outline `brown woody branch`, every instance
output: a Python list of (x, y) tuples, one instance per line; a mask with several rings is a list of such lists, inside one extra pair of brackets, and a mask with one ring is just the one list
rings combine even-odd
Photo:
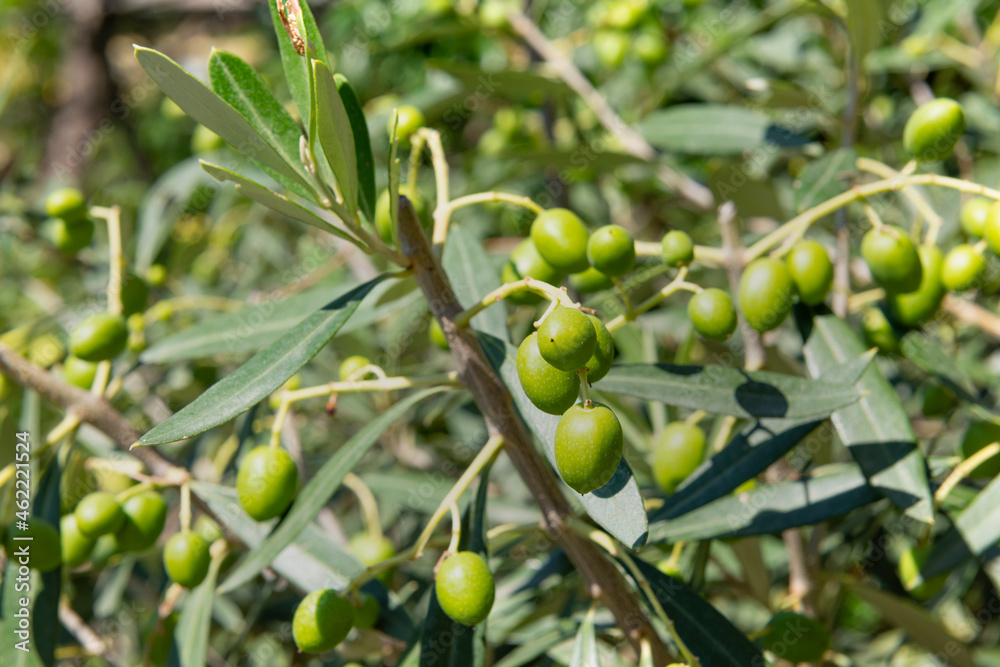
[(570, 530), (568, 525), (573, 513), (551, 469), (535, 448), (523, 422), (514, 407), (511, 395), (486, 359), (474, 334), (470, 329), (457, 327), (453, 321), (463, 309), (424, 235), (411, 204), (401, 196), (399, 210), (399, 237), (402, 253), (412, 262), (410, 267), (435, 316), (440, 322), (450, 345), (460, 378), (473, 397), (485, 420), (489, 434), (504, 438), (504, 448), (541, 511), (545, 531), (562, 548), (581, 575), (589, 595), (602, 601), (609, 609), (637, 652), (642, 638), (649, 638), (657, 665), (671, 662), (670, 652), (659, 638), (621, 574), (594, 543)]

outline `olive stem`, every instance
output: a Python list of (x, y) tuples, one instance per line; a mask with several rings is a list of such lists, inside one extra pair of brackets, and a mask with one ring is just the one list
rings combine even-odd
[(480, 302), (456, 315), (454, 323), (457, 328), (467, 328), (473, 317), (490, 306), (500, 302), (505, 298), (513, 294), (524, 291), (530, 291), (540, 295), (552, 301), (571, 308), (579, 308), (580, 304), (572, 301), (565, 289), (556, 287), (542, 281), (529, 277), (505, 284), (483, 297)]
[(1000, 453), (1000, 442), (993, 442), (961, 462), (955, 467), (934, 494), (934, 503), (939, 506), (947, 497), (954, 487), (971, 473), (981, 463)]
[(615, 277), (616, 278), (612, 278), (612, 283), (620, 294), (627, 313), (634, 312), (632, 302), (626, 290), (619, 279)]
[[(927, 230), (924, 244), (935, 245), (943, 220), (927, 201), (920, 191), (914, 188), (907, 187), (902, 189), (902, 193), (927, 221)], [(862, 157), (857, 160), (856, 165), (859, 170), (872, 173), (882, 178), (892, 178), (900, 176), (900, 172), (877, 160)]]
[(181, 532), (186, 532), (190, 530), (191, 520), (192, 516), (191, 509), (191, 495), (189, 482), (185, 481), (180, 488), (180, 498), (179, 519)]
[(545, 320), (556, 308), (559, 304), (558, 300), (552, 299), (548, 306), (540, 318), (533, 323), (533, 325), (537, 330)]
[(490, 191), (465, 196), (454, 199), (449, 204), (451, 212), (460, 208), (471, 205), (481, 203), (486, 203), (503, 202), (523, 207), (537, 214), (542, 213), (545, 209), (528, 197), (502, 192), (494, 191)]
[[(694, 246), (694, 259), (705, 264), (716, 265), (721, 265), (723, 262), (723, 254), (721, 249), (709, 246), (698, 245)], [(636, 257), (660, 257), (662, 253), (662, 243), (653, 241), (635, 241)]]
[(587, 379), (589, 368), (586, 366), (576, 372), (580, 375), (581, 390), (584, 404), (587, 408), (592, 405), (592, 402), (589, 390), (589, 384)]
[(458, 552), (461, 533), (461, 516), (456, 502), (453, 500), (449, 505), (452, 521), (452, 528), (451, 539), (448, 547), (446, 553), (454, 554)]
[(348, 473), (343, 480), (343, 484), (352, 491), (358, 500), (364, 524), (369, 535), (380, 542), (383, 536), (378, 507), (375, 496), (362, 479), (353, 473)]
[(156, 485), (150, 482), (142, 482), (121, 491), (115, 495), (115, 499), (120, 503), (122, 503), (129, 498), (144, 492), (154, 490)]
[(440, 132), (427, 128), (420, 128), (414, 135), (422, 135), (426, 140), (431, 152), (433, 169), (435, 174), (436, 194), (435, 210), (433, 215), (434, 223), (432, 235), (432, 244), (435, 255), (440, 257), (447, 236), (451, 210), (450, 205), (449, 182), (449, 168), (442, 144)]
[(408, 170), (406, 183), (408, 187), (413, 188), (417, 187), (420, 162), (424, 148), (426, 144), (426, 139), (424, 133), (416, 132), (411, 138), (411, 149), (408, 160)]
[(657, 293), (633, 309), (612, 319), (606, 326), (609, 332), (613, 332), (625, 324), (651, 309), (676, 292), (682, 290), (694, 292), (702, 291), (700, 286), (685, 281), (688, 271), (688, 267), (681, 267), (674, 279)]
[(119, 206), (109, 207), (95, 207), (90, 208), (91, 215), (102, 218), (107, 222), (109, 242), (109, 281), (107, 289), (108, 312), (115, 315), (121, 315), (123, 310), (121, 298), (122, 280), (125, 267), (125, 260), (122, 246), (121, 223), (121, 210)]
[[(874, 230), (881, 232), (885, 226), (885, 225), (881, 218), (872, 206), (866, 202), (861, 204), (865, 214), (869, 219)], [(782, 246), (776, 253), (780, 252), (786, 246)]]
[(685, 424), (689, 426), (697, 426), (701, 420), (705, 418), (708, 414), (703, 410), (699, 409), (696, 410), (685, 419)]
[(881, 288), (876, 288), (855, 294), (849, 297), (847, 306), (848, 312), (856, 312), (861, 309), (870, 304), (878, 301), (886, 296), (885, 290)]
[(984, 239), (980, 239), (972, 248), (980, 255), (984, 253), (988, 246), (988, 242)]

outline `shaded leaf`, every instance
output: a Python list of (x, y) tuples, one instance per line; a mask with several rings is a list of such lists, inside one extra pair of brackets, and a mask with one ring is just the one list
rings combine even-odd
[(599, 667), (600, 663), (594, 624), (594, 606), (586, 614), (574, 641), (573, 652), (570, 663), (570, 667)]
[(220, 588), (220, 592), (228, 592), (249, 581), (272, 562), (308, 525), (339, 487), (345, 475), (350, 472), (389, 426), (417, 403), (441, 389), (431, 388), (407, 396), (369, 422), (331, 457), (323, 465), (299, 492), (287, 513), (265, 540), (247, 554), (233, 570)]
[(844, 192), (850, 187), (850, 181), (844, 176), (856, 172), (855, 163), (858, 157), (855, 149), (841, 148), (827, 153), (818, 159), (809, 163), (795, 182), (794, 198), (796, 210), (801, 212)]
[[(463, 308), (471, 307), (501, 284), (500, 277), (483, 248), (481, 242), (461, 226), (453, 226), (449, 232), (443, 255), (442, 264), (457, 297)], [(480, 331), (505, 341), (510, 339), (505, 311), (499, 308), (488, 308), (471, 320), (473, 327)]]
[[(933, 522), (933, 508), (925, 461), (918, 447), (909, 419), (896, 392), (875, 365), (871, 365), (855, 386), (865, 394), (857, 403), (839, 410), (832, 415), (833, 422), (841, 439), (875, 488), (912, 518), (928, 523)], [(812, 318), (803, 352), (810, 374), (815, 377), (866, 353), (865, 345), (844, 321), (834, 315), (823, 315)]]
[(972, 379), (962, 366), (949, 356), (942, 348), (941, 343), (932, 339), (928, 334), (918, 330), (913, 330), (904, 335), (900, 341), (900, 351), (924, 371), (940, 378), (964, 394), (966, 398), (971, 399), (975, 389)]
[(922, 567), (920, 572), (921, 578), (928, 579), (938, 574), (951, 571), (970, 558), (980, 556), (1000, 541), (1000, 477), (996, 477), (982, 490), (958, 517), (953, 520), (952, 525), (945, 534), (935, 539), (933, 548)]
[(327, 66), (319, 61), (313, 61), (315, 90), (316, 129), (323, 151), (336, 179), (347, 208), (352, 214), (357, 210), (358, 198), (358, 172), (357, 157), (352, 128), (348, 114), (334, 80)]
[(145, 434), (134, 446), (156, 445), (185, 439), (228, 421), (275, 391), (321, 350), (357, 309), (359, 303), (386, 274), (351, 290), (301, 322), (291, 331), (259, 353), (238, 369), (212, 386), (191, 403)]
[(355, 92), (345, 77), (340, 74), (334, 74), (334, 79), (348, 117), (353, 136), (356, 158), (359, 192), (359, 206), (368, 220), (373, 222), (376, 199), (374, 162), (367, 123)]
[(666, 151), (708, 155), (730, 155), (771, 144), (782, 146), (801, 145), (807, 141), (788, 131), (773, 125), (769, 117), (757, 111), (745, 107), (709, 104), (683, 104), (656, 111), (648, 115), (639, 126), (640, 133), (654, 146)]

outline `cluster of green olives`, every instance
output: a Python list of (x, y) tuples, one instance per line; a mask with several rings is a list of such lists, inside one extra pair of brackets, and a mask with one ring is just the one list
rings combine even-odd
[(292, 625), (293, 638), (300, 652), (311, 653), (324, 653), (331, 650), (345, 640), (353, 627), (365, 631), (374, 627), (381, 613), (379, 602), (374, 596), (362, 591), (356, 591), (347, 597), (332, 589), (320, 589), (309, 594), (300, 602), (294, 614)]
[(43, 233), (57, 249), (68, 255), (74, 255), (91, 243), (95, 229), (94, 222), (89, 217), (84, 196), (77, 188), (60, 188), (48, 194), (44, 203), (45, 212), (49, 217), (43, 225)]
[(612, 70), (621, 66), (630, 54), (646, 66), (652, 67), (664, 62), (669, 54), (670, 46), (661, 22), (651, 12), (648, 0), (608, 0), (593, 4), (587, 14), (587, 23), (596, 29), (591, 42), (592, 47), (600, 63), (604, 68)]

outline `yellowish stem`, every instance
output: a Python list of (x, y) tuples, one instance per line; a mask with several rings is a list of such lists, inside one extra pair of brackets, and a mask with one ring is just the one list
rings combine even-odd
[(368, 533), (377, 540), (382, 540), (383, 534), (378, 507), (375, 496), (361, 478), (353, 473), (349, 473), (344, 477), (343, 484), (351, 490), (357, 498), (361, 509), (362, 517)]
[(580, 304), (572, 301), (564, 288), (559, 288), (544, 282), (528, 277), (520, 280), (505, 284), (486, 295), (480, 302), (456, 316), (454, 321), (456, 326), (461, 328), (469, 326), (470, 319), (492, 305), (498, 303), (508, 296), (523, 291), (530, 291), (540, 295), (550, 300), (572, 308), (579, 308)]
[(1000, 453), (1000, 442), (993, 442), (958, 464), (952, 471), (937, 490), (934, 497), (935, 502), (939, 504), (945, 500), (954, 487), (970, 474), (978, 465)]

